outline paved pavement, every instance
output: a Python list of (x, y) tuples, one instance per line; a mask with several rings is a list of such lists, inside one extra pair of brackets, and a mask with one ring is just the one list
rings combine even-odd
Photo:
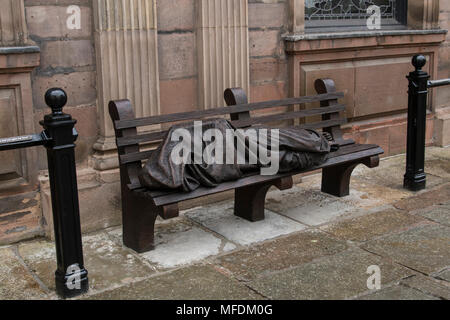
[[(428, 175), (428, 189), (417, 193), (406, 191), (402, 188), (404, 168), (404, 155), (383, 159), (379, 168), (371, 169), (360, 166), (353, 173), (350, 197), (337, 198), (320, 192), (320, 174), (306, 177), (290, 191), (270, 191), (266, 204), (266, 221), (251, 223), (234, 216), (232, 210), (233, 202), (229, 201), (187, 210), (178, 218), (166, 222), (158, 221), (156, 236), (157, 248), (153, 251), (138, 255), (122, 245), (120, 226), (84, 236), (85, 265), (89, 272), (90, 292), (78, 299), (362, 299), (450, 299), (450, 148), (433, 148), (427, 148), (426, 171)], [(53, 243), (43, 238), (0, 248), (0, 299), (57, 299), (54, 290), (55, 252)]]

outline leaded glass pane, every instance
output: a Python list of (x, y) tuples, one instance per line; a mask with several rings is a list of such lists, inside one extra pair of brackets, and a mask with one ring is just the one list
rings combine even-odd
[(368, 6), (375, 5), (380, 7), (382, 21), (384, 19), (397, 19), (397, 14), (396, 10), (397, 6), (397, 2), (403, 0), (323, 0), (305, 0), (305, 21), (328, 20), (361, 20), (366, 19), (371, 15), (367, 13)]

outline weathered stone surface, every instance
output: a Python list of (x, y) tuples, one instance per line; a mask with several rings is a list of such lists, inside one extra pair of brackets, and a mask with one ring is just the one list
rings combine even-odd
[(40, 198), (38, 192), (32, 192), (15, 196), (0, 198), (0, 244), (7, 244), (36, 236), (42, 234), (43, 230), (40, 222), (41, 218), (41, 209), (39, 203)]
[[(368, 168), (362, 165), (358, 166), (353, 172), (352, 177), (357, 177), (371, 184), (401, 190), (405, 192), (409, 192), (403, 188), (403, 183), (406, 164), (405, 155), (400, 155), (395, 157), (384, 159), (380, 162), (380, 166), (375, 168)], [(427, 177), (427, 188), (431, 188), (446, 182), (443, 178), (428, 174)], [(436, 157), (428, 156), (426, 162)]]
[(250, 82), (253, 84), (258, 84), (260, 83), (264, 85), (263, 83), (277, 81), (287, 81), (287, 62), (276, 58), (268, 57), (270, 58), (264, 58), (252, 59), (250, 63)]
[(419, 274), (408, 278), (401, 281), (402, 284), (409, 287), (420, 291), (426, 294), (439, 298), (443, 299), (450, 300), (450, 284), (446, 285), (432, 278), (424, 276)]
[(339, 238), (354, 241), (366, 241), (378, 236), (391, 232), (407, 228), (418, 223), (426, 221), (424, 219), (393, 209), (391, 209), (362, 216), (338, 222), (334, 224), (322, 227), (326, 232), (330, 233)]
[(323, 256), (331, 255), (348, 248), (345, 242), (337, 240), (323, 232), (313, 231), (308, 231), (275, 240), (251, 247), (217, 258), (216, 263), (232, 272), (233, 274), (246, 281), (252, 280), (258, 277), (263, 277), (276, 271), (287, 269), (306, 263)]
[(291, 189), (284, 191), (274, 191), (268, 194), (266, 204), (266, 208), (270, 210), (281, 214), (307, 225), (318, 225), (332, 220), (348, 211), (352, 208), (348, 203), (343, 202), (332, 196), (322, 193), (318, 186), (309, 185), (303, 188), (303, 183)]
[[(436, 111), (436, 116), (435, 129), (436, 135), (436, 144), (442, 147), (450, 145), (450, 108), (442, 108), (443, 112)], [(438, 92), (438, 99), (443, 101), (444, 106), (448, 106), (448, 100), (449, 102), (448, 94), (447, 90), (443, 91), (444, 88), (440, 88)], [(449, 55), (450, 51), (448, 47), (440, 49), (447, 51), (447, 62), (449, 59)], [(448, 70), (448, 67), (444, 68)]]
[(266, 83), (258, 85), (252, 85), (250, 89), (250, 96), (251, 102), (259, 102), (263, 101), (272, 100), (283, 99), (286, 95), (288, 91), (287, 87), (286, 82), (282, 81), (276, 81), (278, 82)]
[(194, 0), (167, 0), (163, 1), (156, 1), (157, 6), (158, 24), (158, 30), (167, 31), (193, 30), (195, 25), (195, 5)]
[(284, 2), (274, 3), (269, 3), (249, 3), (248, 8), (248, 20), (249, 28), (280, 28), (287, 23), (287, 7)]
[(229, 278), (219, 272), (208, 266), (194, 266), (188, 268), (180, 269), (170, 273), (148, 279), (144, 281), (89, 297), (90, 299), (113, 300), (123, 300), (132, 299), (153, 300), (157, 299), (174, 300), (186, 299), (193, 300), (203, 300), (207, 299), (222, 300), (261, 299), (261, 297), (245, 286), (236, 281)]
[(450, 226), (450, 202), (445, 203), (447, 204), (438, 205), (426, 208), (414, 213), (429, 219), (438, 223)]
[(285, 191), (274, 191), (268, 194), (266, 208), (284, 215), (308, 225), (319, 225), (336, 219), (346, 214), (353, 214), (359, 212), (366, 213), (368, 209), (372, 209), (378, 206), (386, 205), (393, 202), (410, 196), (410, 193), (404, 191), (377, 185), (360, 178), (351, 178), (350, 195), (342, 198), (335, 197), (321, 192), (321, 174), (311, 176), (305, 177), (301, 183), (291, 190)]
[(450, 228), (444, 226), (434, 225), (428, 225), (416, 228), (400, 233), (391, 235), (375, 240), (368, 242), (362, 246), (370, 252), (373, 252), (382, 256), (391, 258), (392, 260), (427, 274), (439, 271), (448, 266), (450, 259), (450, 251), (448, 250), (450, 241)]
[(62, 87), (67, 93), (68, 99), (67, 106), (92, 105), (96, 103), (97, 94), (95, 80), (95, 72), (90, 71), (84, 72), (73, 72), (73, 70), (67, 73), (48, 73), (50, 74), (36, 76), (33, 80), (33, 91), (32, 89), (34, 107), (47, 110), (48, 107), (45, 103), (44, 98), (44, 94), (48, 88), (55, 87)]
[(39, 285), (32, 277), (22, 264), (21, 265), (11, 248), (4, 248), (0, 250), (0, 300), (42, 299), (48, 298), (47, 294), (41, 289)]
[(191, 32), (183, 33), (159, 34), (158, 39), (159, 65), (160, 77), (161, 80), (167, 80), (177, 78), (182, 78), (196, 76), (195, 42), (195, 34)]
[[(155, 233), (155, 249), (151, 251), (139, 255), (157, 268), (165, 269), (192, 263), (220, 253), (232, 250), (237, 247), (232, 243), (200, 228), (183, 218), (178, 218), (156, 224)], [(121, 243), (122, 241), (121, 236), (122, 232), (119, 228), (111, 232)]]
[(371, 182), (367, 181), (364, 177), (352, 177), (350, 184), (350, 194), (346, 199), (353, 199), (356, 207), (368, 209), (383, 205), (386, 205), (405, 198), (411, 196), (410, 192), (404, 189), (397, 189), (388, 187)]
[[(95, 291), (102, 290), (114, 285), (122, 285), (152, 274), (154, 271), (143, 263), (130, 251), (118, 245), (102, 232), (97, 234), (91, 235), (83, 237), (83, 248), (85, 267), (89, 273), (89, 280), (90, 290)], [(36, 241), (38, 242), (25, 243), (19, 246), (19, 252), (23, 259), (45, 284), (49, 289), (54, 290), (54, 272), (56, 269), (56, 261), (54, 243), (46, 241)]]
[(448, 179), (450, 178), (450, 158), (438, 158), (436, 159), (430, 159), (425, 161), (425, 169), (426, 173), (436, 176)]
[(250, 222), (234, 215), (234, 211), (233, 202), (224, 202), (224, 203), (192, 209), (186, 213), (186, 216), (209, 229), (220, 234), (226, 238), (236, 243), (243, 245), (248, 245), (252, 243), (274, 238), (283, 235), (302, 230), (306, 228), (306, 226), (279, 215), (268, 210), (265, 211), (265, 220), (256, 222)]
[(433, 205), (447, 202), (450, 197), (450, 184), (446, 184), (444, 185), (429, 191), (424, 192), (404, 200), (395, 203), (394, 206), (399, 209), (409, 211), (421, 209), (426, 208)]
[[(95, 171), (89, 169), (84, 170), (79, 170), (77, 174), (78, 186), (78, 192), (80, 208), (80, 216), (82, 232), (84, 233), (96, 231), (113, 226), (121, 225), (121, 208), (120, 185), (119, 181), (112, 183), (101, 183)], [(42, 211), (44, 220), (44, 227), (46, 235), (52, 239), (54, 238), (53, 215), (52, 213), (50, 187), (48, 177), (41, 177), (40, 182)]]
[(438, 298), (428, 295), (420, 291), (405, 286), (399, 285), (394, 286), (376, 291), (373, 293), (357, 298), (360, 300), (439, 300)]
[(41, 48), (41, 63), (40, 68), (44, 70), (51, 68), (70, 68), (91, 66), (95, 65), (94, 46), (93, 42), (90, 40), (74, 40), (70, 41), (48, 41), (44, 42)]
[(446, 269), (448, 270), (445, 270), (441, 272), (437, 275), (435, 276), (437, 279), (444, 280), (450, 283), (450, 269)]
[(26, 7), (26, 18), (28, 30), (31, 38), (35, 37), (44, 38), (73, 38), (90, 37), (92, 34), (92, 11), (89, 5), (80, 6), (81, 12), (81, 29), (69, 29), (67, 26), (67, 20), (70, 16), (67, 12), (67, 6), (37, 5)]
[(274, 56), (282, 54), (280, 43), (280, 30), (250, 30), (249, 35), (249, 42), (250, 56), (253, 57)]
[(450, 147), (444, 147), (446, 148), (439, 147), (435, 147), (431, 146), (426, 148), (426, 152), (425, 154), (426, 158), (425, 158), (427, 162), (430, 159), (442, 158), (443, 159), (450, 159)]
[(273, 299), (343, 299), (352, 297), (367, 291), (367, 280), (369, 276), (366, 272), (368, 267), (372, 265), (378, 265), (381, 270), (381, 282), (382, 288), (388, 284), (399, 280), (412, 274), (412, 271), (384, 260), (377, 256), (358, 249), (352, 249), (335, 255), (325, 257), (289, 270), (278, 273), (250, 282), (249, 286), (266, 296)]
[(199, 106), (202, 110), (226, 105), (222, 94), (227, 87), (240, 87), (246, 92), (250, 92), (249, 79), (249, 58), (248, 5), (248, 0), (220, 0), (214, 1), (202, 0), (196, 1), (197, 20), (196, 27), (198, 76), (199, 82)]
[(197, 90), (198, 90), (196, 78), (186, 78), (188, 79), (166, 80), (162, 80), (160, 83), (160, 88), (161, 110), (163, 114), (168, 114), (180, 112), (185, 111), (192, 111), (196, 110), (198, 106), (197, 99)]

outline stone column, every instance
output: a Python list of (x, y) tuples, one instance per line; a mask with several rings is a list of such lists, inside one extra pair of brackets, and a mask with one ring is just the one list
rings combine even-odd
[(24, 0), (0, 0), (0, 4), (1, 8), (0, 13), (0, 46), (22, 46), (28, 43), (28, 39), (27, 28), (25, 19)]
[(156, 115), (160, 113), (159, 92), (159, 82), (157, 48), (156, 0), (93, 0), (94, 13), (98, 101), (98, 117), (100, 132), (98, 141), (94, 146), (95, 152), (93, 159), (94, 169), (105, 170), (118, 167), (114, 135), (112, 123), (108, 113), (108, 104), (110, 100), (123, 99), (131, 100), (137, 117)]
[(439, 0), (408, 0), (408, 25), (410, 28), (421, 29), (433, 29), (439, 27)]
[(289, 31), (295, 33), (303, 33), (304, 31), (304, 27), (305, 1), (303, 0), (289, 0), (289, 20), (290, 26)]
[(198, 19), (197, 30), (197, 39), (199, 75), (199, 95), (200, 107), (205, 109), (224, 106), (223, 94), (225, 89), (231, 87), (242, 87), (249, 95), (249, 75), (248, 20), (248, 0), (199, 0), (197, 4), (197, 15)]

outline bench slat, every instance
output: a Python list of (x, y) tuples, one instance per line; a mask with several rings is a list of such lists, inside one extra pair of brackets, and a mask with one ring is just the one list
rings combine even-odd
[[(120, 164), (126, 164), (144, 160), (147, 160), (150, 156), (154, 150), (149, 150), (121, 155), (120, 156)], [(346, 119), (337, 119), (335, 120), (329, 120), (313, 123), (300, 125), (294, 127), (296, 128), (313, 129), (317, 129), (330, 126), (337, 125), (341, 125), (347, 123)], [(134, 139), (128, 144), (123, 144), (122, 146), (134, 144), (138, 143), (138, 139)], [(146, 141), (148, 140), (143, 140)]]
[[(345, 105), (335, 105), (330, 107), (325, 107), (299, 111), (274, 114), (270, 115), (251, 118), (240, 120), (231, 121), (232, 125), (237, 128), (240, 128), (252, 125), (253, 124), (258, 124), (270, 122), (287, 120), (304, 117), (325, 114), (343, 111), (345, 110)], [(117, 138), (116, 142), (118, 147), (122, 147), (146, 142), (148, 143), (160, 140), (164, 137), (167, 131), (162, 131), (160, 132), (154, 132), (132, 136), (122, 137)]]
[(306, 117), (310, 116), (326, 114), (338, 112), (346, 110), (344, 105), (333, 105), (335, 106), (304, 110), (298, 111), (288, 112), (273, 114), (265, 116), (253, 117), (245, 119), (232, 121), (233, 126), (237, 128), (245, 127), (250, 126), (256, 124), (260, 124), (270, 122), (289, 120), (293, 119)]
[[(240, 179), (236, 181), (231, 181), (222, 183), (216, 187), (212, 188), (201, 187), (191, 192), (186, 193), (174, 192), (161, 195), (161, 192), (155, 191), (140, 191), (152, 197), (156, 206), (166, 205), (196, 198), (229, 190), (234, 189), (261, 182), (266, 182), (293, 175), (314, 170), (363, 159), (369, 157), (378, 155), (384, 152), (381, 148), (375, 145), (356, 145), (364, 150), (359, 151), (355, 151), (359, 147), (354, 147), (351, 153), (335, 156), (328, 159), (324, 164), (304, 170), (301, 170), (289, 172), (272, 176), (267, 176), (255, 175)], [(365, 150), (369, 146), (371, 147)]]
[(224, 107), (195, 111), (148, 117), (126, 120), (115, 121), (115, 128), (119, 130), (129, 128), (152, 125), (178, 121), (195, 120), (207, 117), (256, 110), (284, 106), (300, 104), (337, 99), (345, 97), (343, 92), (337, 93), (328, 93), (311, 96), (307, 96), (296, 98), (291, 98), (280, 100), (276, 100), (268, 101)]

